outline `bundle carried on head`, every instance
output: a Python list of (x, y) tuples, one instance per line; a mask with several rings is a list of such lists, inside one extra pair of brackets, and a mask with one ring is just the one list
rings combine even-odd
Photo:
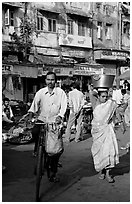
[(94, 88), (101, 89), (110, 89), (108, 88), (112, 87), (114, 80), (115, 76), (111, 75), (107, 75), (101, 74), (103, 75), (93, 75), (92, 77), (92, 81)]

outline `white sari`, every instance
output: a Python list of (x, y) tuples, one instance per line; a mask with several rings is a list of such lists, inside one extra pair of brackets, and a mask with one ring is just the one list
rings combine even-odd
[(93, 139), (92, 149), (91, 149), (93, 157), (95, 169), (99, 172), (100, 171), (104, 168), (111, 168), (115, 166), (115, 165), (119, 163), (118, 148), (118, 146), (114, 129), (113, 123), (111, 119), (112, 119), (114, 113), (117, 106), (116, 102), (109, 99), (107, 102), (97, 105), (94, 110), (93, 113), (92, 129), (91, 131)]

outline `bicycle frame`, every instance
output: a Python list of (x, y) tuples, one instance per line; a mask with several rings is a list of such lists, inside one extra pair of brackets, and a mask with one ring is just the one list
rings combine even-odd
[(45, 142), (45, 137), (44, 137), (46, 134), (47, 128), (47, 124), (43, 123), (36, 123), (37, 125), (41, 125), (40, 130), (39, 138), (38, 147), (41, 146), (43, 146), (44, 148)]
[(38, 144), (37, 153), (36, 171), (36, 202), (39, 201), (39, 195), (40, 185), (43, 173), (44, 167), (45, 156), (44, 154), (45, 148), (44, 150), (45, 140), (46, 130), (47, 132), (46, 124), (44, 123), (36, 123), (37, 125), (41, 125), (40, 127), (40, 131)]
[(38, 145), (37, 152), (37, 156), (36, 173), (36, 202), (40, 200), (39, 195), (40, 185), (44, 170), (45, 166), (47, 168), (45, 164), (46, 160), (45, 142), (47, 132), (49, 128), (48, 125), (52, 125), (52, 127), (55, 131), (56, 127), (56, 123), (36, 123), (37, 125), (41, 125), (40, 127), (40, 131)]

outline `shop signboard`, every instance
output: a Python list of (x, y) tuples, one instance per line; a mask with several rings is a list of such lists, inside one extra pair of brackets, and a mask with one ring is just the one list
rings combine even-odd
[(85, 75), (83, 76), (98, 74), (103, 74), (103, 68), (96, 68), (84, 66), (77, 66), (79, 67), (75, 67), (74, 70), (73, 75)]
[(90, 36), (85, 37), (81, 36), (76, 36), (76, 37), (72, 35), (62, 34), (60, 34), (59, 39), (59, 45), (74, 46), (79, 47), (92, 48), (92, 41)]
[(53, 71), (53, 68), (49, 67), (38, 67), (38, 76), (42, 76), (47, 74), (49, 70), (50, 71)]
[(73, 68), (71, 68), (65, 67), (67, 68), (59, 67), (54, 68), (52, 67), (46, 67), (42, 68), (44, 67), (39, 67), (38, 70), (38, 76), (46, 75), (48, 71), (52, 71), (56, 73), (57, 76), (73, 76)]
[(129, 57), (128, 53), (123, 52), (111, 51), (101, 51), (101, 55), (100, 58), (102, 59), (117, 60), (126, 60), (127, 57)]
[(58, 76), (73, 76), (73, 68), (67, 68), (69, 67), (63, 68), (64, 67), (60, 67), (58, 68), (54, 68), (53, 70), (56, 74)]
[(98, 51), (95, 51), (95, 59), (99, 59), (112, 60), (120, 60), (125, 61), (128, 57), (129, 59), (129, 54), (127, 52), (123, 52), (108, 50), (102, 50), (104, 51), (100, 50), (96, 50)]

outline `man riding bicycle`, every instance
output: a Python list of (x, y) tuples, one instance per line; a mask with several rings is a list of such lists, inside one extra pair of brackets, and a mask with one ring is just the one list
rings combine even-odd
[[(37, 113), (38, 115), (37, 122), (49, 123), (54, 122), (58, 124), (60, 124), (61, 123), (67, 108), (67, 97), (65, 93), (60, 87), (56, 87), (55, 85), (57, 81), (56, 73), (52, 72), (48, 72), (46, 75), (46, 87), (40, 89), (36, 94), (29, 110), (28, 109), (29, 115), (29, 120), (31, 120), (34, 114)], [(49, 181), (53, 182), (56, 181), (57, 166), (58, 164), (59, 159), (63, 151), (62, 151), (57, 154), (50, 156), (46, 154), (47, 159), (47, 163), (51, 165), (48, 171), (48, 175)], [(33, 137), (35, 141), (34, 152), (34, 156), (36, 156), (37, 149), (39, 137), (40, 130), (40, 126), (36, 124), (33, 128), (32, 131), (32, 137)]]

